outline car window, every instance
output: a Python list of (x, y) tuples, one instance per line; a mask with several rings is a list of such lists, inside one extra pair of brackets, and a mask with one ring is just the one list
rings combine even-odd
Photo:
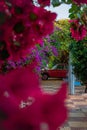
[(64, 69), (68, 70), (68, 66), (66, 65), (64, 65)]
[(57, 66), (59, 65), (56, 65), (52, 67), (52, 71), (53, 70), (57, 69)]
[(58, 64), (57, 69), (61, 69), (59, 70), (64, 69), (64, 66), (63, 65), (59, 65)]
[(62, 64), (58, 65), (58, 64), (54, 66), (53, 65), (52, 70), (58, 69), (61, 70), (65, 69), (64, 70), (68, 69), (68, 66), (66, 65), (60, 65)]

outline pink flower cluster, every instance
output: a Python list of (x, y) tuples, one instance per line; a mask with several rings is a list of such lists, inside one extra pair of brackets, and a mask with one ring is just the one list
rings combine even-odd
[[(1, 0), (0, 3), (0, 60), (13, 59), (19, 59), (19, 58), (24, 56), (28, 54), (26, 53), (29, 53), (29, 49), (38, 43), (39, 45), (42, 41), (43, 37), (47, 36), (48, 34), (52, 33), (53, 29), (53, 21), (55, 20), (56, 16), (56, 14), (49, 11), (48, 11), (41, 6), (42, 7), (35, 6), (32, 2), (32, 0), (8, 0), (8, 2), (6, 2), (3, 0)], [(48, 5), (49, 1), (48, 2), (44, 2), (45, 5)], [(37, 1), (41, 4), (42, 3), (41, 0)]]
[[(0, 129), (7, 130), (55, 130), (66, 120), (67, 116), (67, 109), (66, 109), (64, 101), (66, 97), (67, 89), (66, 84), (63, 84), (60, 90), (55, 94), (49, 94), (42, 92), (41, 87), (40, 89), (39, 79), (38, 75), (34, 72), (34, 67), (37, 66), (37, 62), (35, 62), (25, 67), (19, 67), (9, 72), (10, 73), (0, 75)], [(24, 58), (37, 43), (40, 44), (42, 43), (42, 38), (53, 32), (53, 23), (56, 17), (56, 14), (46, 10), (43, 7), (50, 4), (50, 0), (38, 0), (38, 3), (42, 6), (36, 6), (33, 4), (33, 0), (0, 0), (0, 63), (7, 60), (17, 60), (23, 57)], [(11, 63), (13, 67), (15, 67), (15, 63), (14, 65), (12, 61)], [(20, 62), (17, 63), (20, 64)]]
[(50, 6), (50, 0), (38, 0), (38, 3), (42, 6)]
[(32, 69), (32, 64), (31, 66), (24, 68), (19, 68), (10, 72), (6, 75), (0, 75), (0, 129), (9, 130), (44, 130), (42, 129), (51, 130), (55, 130), (64, 122), (67, 117), (67, 110), (64, 104), (64, 101), (66, 97), (67, 89), (66, 83), (63, 83), (60, 90), (57, 93), (53, 94), (49, 94), (42, 92), (39, 86), (38, 75), (33, 72)]
[(72, 20), (68, 21), (71, 23), (71, 28), (70, 29), (72, 37), (73, 38), (77, 41), (79, 41), (86, 37), (87, 33), (87, 31), (84, 25), (80, 24), (79, 20)]
[(79, 5), (82, 4), (87, 4), (87, 0), (72, 0)]

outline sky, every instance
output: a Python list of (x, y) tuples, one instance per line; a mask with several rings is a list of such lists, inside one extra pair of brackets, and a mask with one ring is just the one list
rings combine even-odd
[(57, 7), (51, 7), (53, 6), (47, 7), (47, 10), (51, 10), (52, 12), (56, 12), (57, 14), (57, 19), (56, 20), (62, 19), (69, 18), (69, 11), (70, 5), (63, 4)]

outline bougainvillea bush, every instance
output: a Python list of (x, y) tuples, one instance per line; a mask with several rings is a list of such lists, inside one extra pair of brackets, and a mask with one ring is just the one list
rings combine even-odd
[[(38, 43), (41, 44), (42, 42), (42, 38), (47, 35), (51, 33), (52, 33), (53, 29), (53, 22), (56, 17), (56, 14), (54, 13), (49, 12), (51, 11), (46, 11), (44, 8), (35, 6), (32, 3), (32, 1), (22, 0), (21, 0), (18, 2), (15, 0), (9, 3), (7, 0), (7, 2), (3, 2), (5, 1), (3, 0), (0, 3), (0, 34), (1, 34), (0, 38), (0, 42), (1, 48), (0, 46), (1, 55), (0, 57), (1, 61), (2, 61), (8, 58), (11, 59), (15, 60), (21, 57), (26, 56), (27, 53), (29, 53), (29, 48), (33, 47), (34, 45)], [(46, 18), (50, 17), (49, 18), (49, 19)]]
[[(0, 76), (0, 129), (9, 130), (41, 130), (45, 129), (56, 130), (65, 120), (67, 116), (67, 110), (64, 104), (64, 101), (66, 97), (66, 88), (66, 84), (63, 84), (61, 89), (60, 90), (60, 91), (55, 94), (47, 94), (43, 93), (40, 87), (39, 77), (37, 73), (35, 73), (34, 68), (37, 66), (39, 57), (38, 56), (38, 52), (33, 51), (34, 48), (35, 50), (35, 45), (37, 44), (41, 46), (43, 45), (43, 38), (49, 34), (53, 33), (53, 23), (56, 17), (56, 14), (46, 10), (44, 7), (45, 6), (50, 4), (50, 1), (46, 2), (41, 1), (39, 0), (38, 3), (42, 6), (38, 6), (34, 5), (32, 0), (1, 0), (0, 3), (0, 64), (1, 68), (5, 69), (1, 72), (5, 71), (9, 73), (1, 73)], [(65, 91), (62, 92), (62, 89), (65, 89)], [(36, 60), (35, 58), (35, 53), (37, 58)], [(61, 116), (61, 111), (63, 114), (63, 116)], [(46, 48), (45, 51), (46, 53)]]
[[(62, 123), (66, 120), (67, 116), (67, 109), (64, 102), (66, 97), (67, 89), (67, 84), (63, 83), (59, 91), (54, 94), (48, 94), (43, 92), (40, 86), (38, 74), (34, 72), (34, 67), (37, 66), (37, 60), (34, 60), (34, 62), (29, 62), (30, 64), (26, 66), (26, 65), (22, 66), (19, 64), (21, 64), (20, 60), (25, 60), (29, 54), (30, 54), (33, 47), (37, 44), (42, 45), (43, 41), (43, 38), (52, 33), (53, 31), (53, 23), (56, 17), (56, 14), (46, 10), (44, 7), (47, 5), (50, 5), (50, 0), (37, 0), (38, 4), (34, 1), (30, 0), (0, 0), (0, 66), (7, 62), (11, 64), (12, 65), (14, 69), (8, 73), (0, 74), (0, 129), (3, 130), (55, 130), (60, 127)], [(15, 65), (14, 63), (16, 63), (16, 67)], [(77, 1), (76, 2), (79, 4)]]
[[(87, 61), (86, 63), (87, 59), (87, 1), (83, 0), (84, 1), (80, 1), (76, 0), (75, 4), (73, 4), (71, 9), (70, 10), (71, 14), (70, 15), (72, 19), (73, 20), (69, 20), (69, 21), (71, 25), (70, 32), (71, 32), (71, 36), (73, 39), (72, 43), (71, 41), (70, 49), (72, 61), (72, 63), (71, 63), (73, 67), (73, 72), (78, 80), (84, 85), (85, 85), (85, 91), (83, 91), (87, 93), (87, 63), (86, 65)], [(78, 3), (78, 7), (77, 5)], [(74, 7), (74, 11), (73, 9)]]

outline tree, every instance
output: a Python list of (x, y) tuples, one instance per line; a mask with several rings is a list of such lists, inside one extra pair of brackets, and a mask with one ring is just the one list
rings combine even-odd
[(84, 84), (86, 87), (85, 91), (87, 94), (87, 39), (80, 41), (76, 42), (75, 40), (70, 46), (71, 56), (72, 54), (72, 59), (73, 71), (77, 79), (81, 81), (83, 85)]
[(56, 36), (57, 34), (59, 44), (58, 49), (59, 53), (59, 57), (58, 58), (60, 62), (68, 64), (69, 52), (69, 46), (72, 40), (70, 34), (70, 28), (69, 19), (61, 19), (63, 20), (59, 20), (55, 22), (55, 25), (60, 29), (57, 33)]
[(57, 63), (63, 63), (68, 64), (69, 52), (69, 46), (71, 42), (72, 40), (73, 42), (73, 40), (70, 35), (70, 29), (69, 31), (70, 27), (69, 20), (67, 19), (62, 19), (64, 20), (59, 20), (54, 22), (54, 31), (45, 41), (45, 42), (48, 46), (49, 44), (55, 47), (58, 52), (58, 55), (54, 56), (51, 56), (49, 60), (49, 66), (51, 67)]

